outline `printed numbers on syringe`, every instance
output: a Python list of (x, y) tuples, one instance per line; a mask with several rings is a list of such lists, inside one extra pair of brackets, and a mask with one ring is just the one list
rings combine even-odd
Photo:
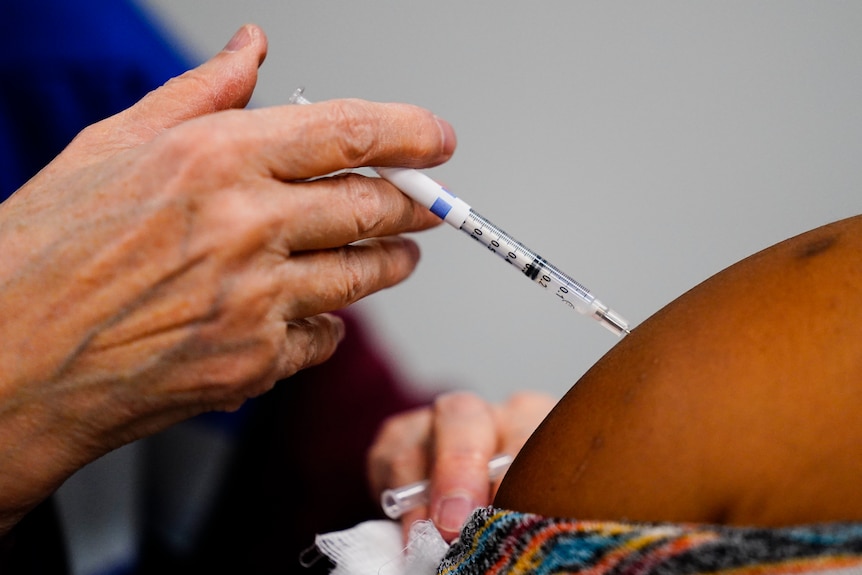
[(471, 210), (460, 229), (474, 239), (515, 267), (523, 274), (545, 289), (556, 288), (555, 295), (567, 306), (582, 311), (589, 307), (595, 299), (588, 289), (551, 265), (544, 259), (516, 240), (482, 216)]

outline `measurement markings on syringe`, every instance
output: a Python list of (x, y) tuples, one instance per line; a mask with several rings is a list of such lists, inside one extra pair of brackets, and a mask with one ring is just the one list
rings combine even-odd
[(589, 305), (595, 299), (585, 287), (557, 269), (543, 258), (512, 238), (502, 230), (475, 212), (471, 210), (461, 230), (515, 267), (523, 274), (545, 289), (555, 287), (557, 297), (569, 307), (578, 308), (581, 304), (568, 300), (573, 295)]
[[(534, 280), (538, 272), (533, 273), (536, 256), (519, 243), (510, 240), (507, 234), (479, 215), (471, 211), (461, 229), (470, 235), (470, 237), (484, 245), (492, 252), (500, 256), (508, 263), (518, 268), (520, 272)], [(468, 222), (475, 225), (468, 226)], [(491, 232), (486, 235), (486, 230)]]

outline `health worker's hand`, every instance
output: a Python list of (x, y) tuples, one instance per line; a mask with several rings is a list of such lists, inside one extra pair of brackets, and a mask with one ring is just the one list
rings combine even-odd
[(334, 172), (362, 166), (431, 167), (449, 159), (456, 143), (449, 124), (414, 106), (346, 100), (246, 110), (268, 45), (261, 29), (251, 25), (241, 28), (223, 51), (207, 62), (146, 96), (136, 106), (83, 130), (62, 154), (0, 206), (0, 499), (0, 535), (77, 469), (112, 449), (207, 410), (232, 410), (296, 371), (328, 359), (342, 336), (342, 322), (328, 313), (407, 278), (418, 261), (418, 246), (397, 234), (429, 228), (439, 221), (384, 180)]
[(537, 392), (520, 392), (512, 395), (503, 403), (491, 404), (472, 392), (458, 391), (438, 396), (433, 405), (393, 416), (384, 422), (368, 454), (369, 482), (378, 501), (383, 490), (405, 485), (428, 478), (430, 482), (430, 504), (406, 512), (400, 519), (405, 539), (414, 521), (430, 518), (445, 539), (449, 542), (458, 535), (461, 527), (472, 511), (491, 502), (502, 477), (489, 481), (488, 462), (495, 455), (503, 453), (515, 455), (555, 404), (555, 399), (546, 394)]

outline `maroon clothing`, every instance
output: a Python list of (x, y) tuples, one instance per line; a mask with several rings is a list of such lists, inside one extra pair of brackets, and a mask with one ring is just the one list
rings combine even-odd
[[(275, 389), (256, 400), (226, 490), (215, 507), (209, 531), (199, 547), (194, 566), (202, 569), (243, 573), (314, 573), (299, 565), (299, 554), (313, 544), (315, 534), (344, 529), (371, 518), (383, 518), (378, 501), (373, 500), (365, 476), (365, 457), (381, 421), (387, 416), (427, 403), (431, 395), (406, 387), (398, 378), (355, 316), (343, 315), (347, 323), (347, 335), (334, 356), (322, 365), (307, 369), (277, 384)], [(153, 572), (165, 573), (163, 566)], [(316, 569), (326, 566), (322, 560)]]

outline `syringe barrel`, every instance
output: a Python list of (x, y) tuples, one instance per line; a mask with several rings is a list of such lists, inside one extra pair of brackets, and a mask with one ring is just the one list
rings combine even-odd
[(398, 518), (407, 511), (428, 503), (428, 490), (429, 480), (424, 480), (397, 488), (388, 489), (383, 491), (381, 495), (381, 505), (384, 512), (389, 518), (394, 519)]
[(412, 169), (392, 167), (378, 167), (374, 170), (381, 176), (411, 198), (454, 227), (459, 228), (466, 219), (470, 211), (470, 207), (466, 202), (455, 196), (444, 187), (425, 174)]

